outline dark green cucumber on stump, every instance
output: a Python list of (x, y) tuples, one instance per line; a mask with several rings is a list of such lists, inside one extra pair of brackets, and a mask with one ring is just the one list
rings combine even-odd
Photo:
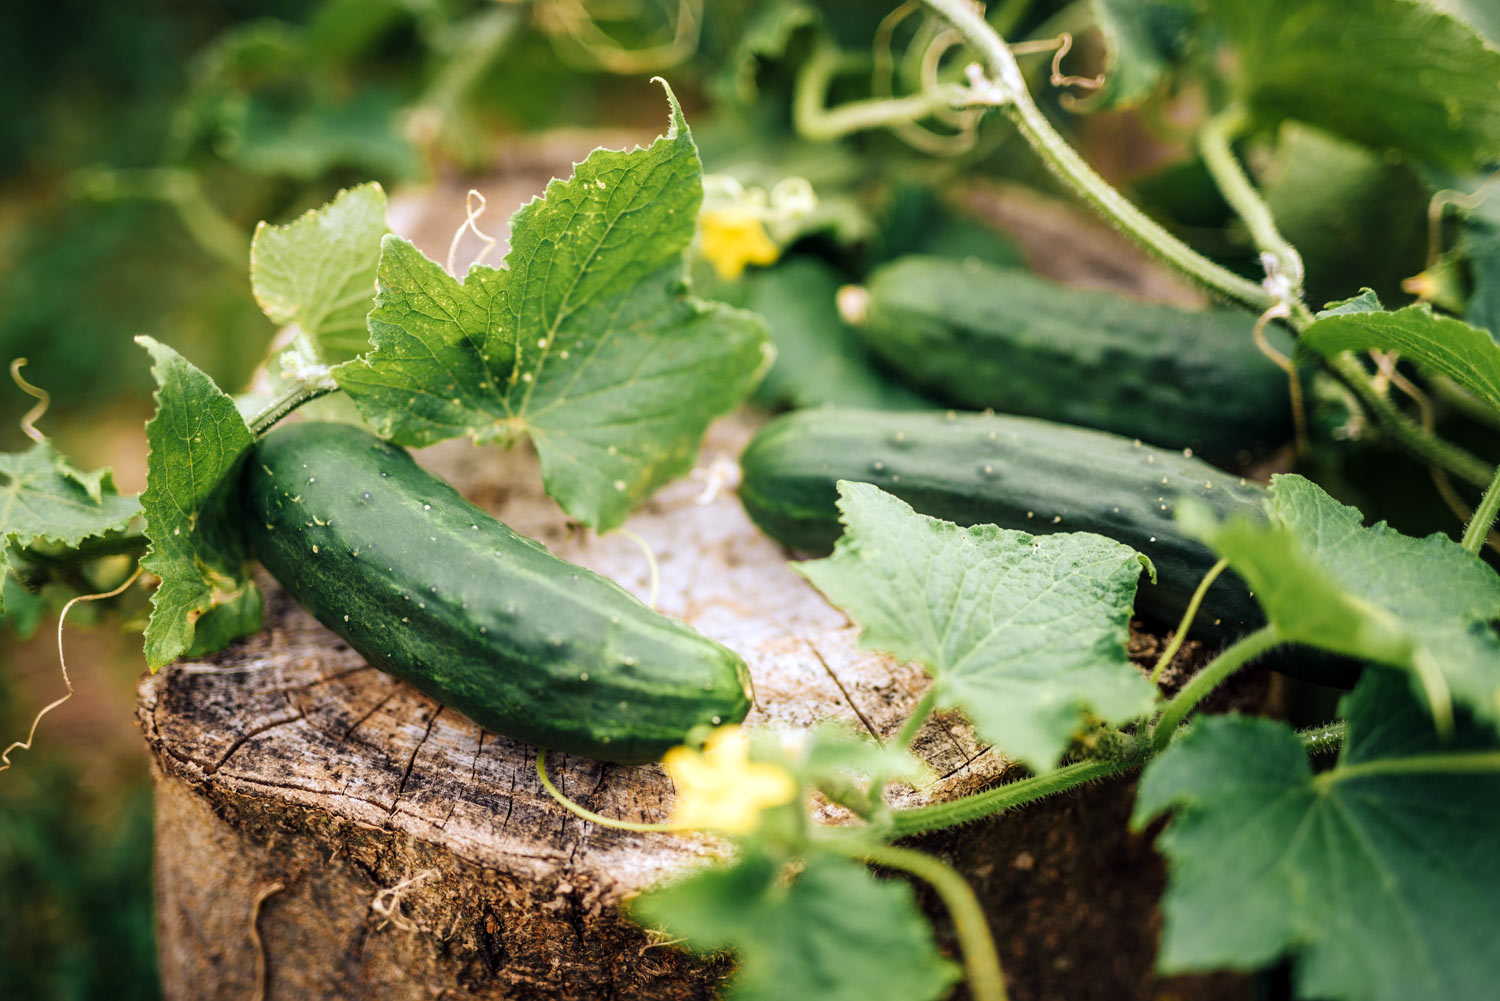
[[(1136, 612), (1157, 624), (1175, 628), (1199, 583), (1218, 558), (1206, 545), (1184, 534), (1173, 518), (1177, 501), (1188, 495), (1204, 503), (1220, 519), (1263, 516), (1264, 489), (1191, 457), (1107, 433), (1021, 417), (975, 413), (896, 413), (827, 408), (794, 412), (772, 420), (757, 433), (741, 456), (742, 481), (738, 493), (747, 512), (761, 529), (790, 548), (813, 555), (828, 554), (843, 531), (836, 505), (838, 479), (872, 483), (904, 500), (918, 512), (965, 525), (988, 524), (1035, 533), (1090, 531), (1127, 544), (1154, 561), (1157, 583), (1141, 582)], [(1191, 628), (1190, 635), (1217, 644), (1264, 625), (1265, 616), (1241, 579), (1225, 571), (1209, 589)], [(1322, 684), (1350, 687), (1358, 675), (1354, 662), (1299, 648), (1274, 652), (1263, 662), (1281, 672)]]
[(1166, 448), (1188, 448), (1215, 463), (1242, 462), (1289, 439), (1292, 428), (1287, 375), (1257, 350), (1253, 338), (1254, 317), (1234, 309), (1189, 311), (1100, 292), (1070, 288), (1026, 272), (968, 261), (910, 255), (875, 270), (867, 284), (869, 298), (863, 333), (874, 355), (911, 385), (951, 405), (1037, 417), (1117, 433)]
[[(1157, 584), (1141, 583), (1136, 607), (1142, 615), (1175, 625), (1203, 576), (1218, 559), (1206, 545), (1185, 535), (1174, 521), (1174, 508), (1182, 495), (1201, 499), (1220, 519), (1240, 515), (1262, 518), (1263, 489), (1193, 458), (1109, 434), (1026, 418), (973, 413), (892, 413), (825, 408), (791, 413), (772, 420), (759, 431), (742, 454), (739, 495), (748, 514), (764, 532), (793, 549), (815, 555), (828, 554), (842, 531), (836, 506), (838, 479), (872, 483), (903, 499), (921, 513), (965, 525), (992, 524), (1036, 534), (1083, 530), (1111, 537), (1148, 556), (1157, 569)], [(1258, 606), (1240, 580), (1227, 572), (1211, 587), (1195, 621), (1194, 634), (1216, 639), (1244, 633), (1265, 621)]]
[(749, 711), (748, 672), (742, 658), (679, 621), (655, 612), (610, 580), (553, 556), (544, 546), (514, 532), (459, 495), (450, 485), (417, 466), (406, 452), (350, 425), (303, 421), (275, 430), (259, 441), (244, 468), (242, 489), (248, 536), (257, 557), (309, 612), (377, 666), (495, 732), (548, 748), (621, 763), (650, 762), (684, 740), (692, 727), (739, 721)]

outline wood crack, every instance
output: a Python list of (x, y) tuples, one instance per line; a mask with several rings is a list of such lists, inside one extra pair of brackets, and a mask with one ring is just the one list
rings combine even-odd
[(213, 775), (248, 741), (264, 733), (284, 725), (306, 719), (299, 710), (293, 717), (276, 720), (255, 728), (239, 736), (221, 756), (217, 761), (204, 768), (204, 774)]
[(882, 739), (872, 722), (854, 701), (840, 679), (822, 654), (811, 640), (804, 640), (805, 644), (822, 666), (841, 694), (850, 707), (877, 743), (881, 743)]
[(431, 734), (435, 724), (445, 707), (439, 704), (428, 720), (426, 728), (407, 764), (395, 797), (390, 809), (390, 815), (394, 816), (402, 798), (408, 781), (413, 771), (418, 756)]

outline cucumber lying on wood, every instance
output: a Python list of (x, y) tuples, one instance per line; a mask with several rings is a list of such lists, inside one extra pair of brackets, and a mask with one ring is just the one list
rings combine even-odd
[[(903, 499), (921, 513), (966, 525), (988, 524), (1040, 534), (1086, 530), (1113, 538), (1150, 557), (1157, 570), (1157, 584), (1141, 583), (1136, 608), (1144, 616), (1175, 625), (1203, 576), (1218, 559), (1207, 546), (1181, 533), (1173, 514), (1178, 498), (1191, 495), (1207, 504), (1220, 519), (1242, 514), (1262, 518), (1263, 489), (1192, 458), (1105, 433), (1021, 417), (953, 412), (895, 414), (827, 408), (794, 412), (772, 420), (759, 431), (741, 456), (742, 480), (738, 493), (747, 512), (764, 532), (793, 549), (820, 556), (830, 551), (842, 531), (836, 506), (838, 479), (870, 482)], [(1226, 571), (1210, 589), (1196, 619), (1193, 634), (1216, 640), (1248, 631), (1265, 620), (1243, 582)]]
[(739, 721), (749, 710), (748, 671), (739, 656), (676, 620), (655, 613), (615, 583), (552, 555), (540, 544), (517, 534), (461, 497), (451, 486), (418, 467), (405, 451), (349, 425), (305, 421), (275, 430), (258, 443), (243, 470), (243, 503), (250, 543), (261, 562), (312, 614), (371, 662), (490, 730), (553, 749), (626, 764), (655, 760), (697, 725)]
[(1253, 341), (1254, 317), (1236, 310), (1189, 311), (1063, 286), (1020, 270), (942, 258), (910, 256), (876, 269), (867, 284), (868, 308), (864, 332), (873, 353), (914, 386), (948, 403), (974, 409), (988, 408), (1115, 432), (1166, 448), (1189, 448), (1214, 462), (1248, 461), (1255, 453), (1286, 441), (1292, 433), (1287, 375), (1258, 351)]

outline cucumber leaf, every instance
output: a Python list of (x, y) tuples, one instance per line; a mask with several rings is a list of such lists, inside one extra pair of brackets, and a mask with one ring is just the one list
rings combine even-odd
[(957, 977), (957, 969), (939, 954), (909, 886), (899, 881), (879, 881), (857, 862), (822, 854), (812, 857), (787, 886), (778, 864), (760, 852), (749, 851), (734, 865), (711, 868), (647, 892), (630, 905), (631, 916), (666, 930), (700, 954), (732, 948), (738, 953), (738, 968), (726, 996), (731, 1001), (776, 1001), (787, 998), (817, 998), (821, 1001), (920, 1001), (941, 997)]
[[(1404, 1001), (1411, 998), (1475, 998), (1489, 996), (1500, 979), (1500, 951), (1494, 947), (1494, 930), (1500, 926), (1500, 854), (1494, 851), (1495, 831), (1500, 828), (1500, 752), (1493, 732), (1462, 717), (1453, 738), (1442, 741), (1405, 685), (1386, 672), (1369, 671), (1343, 705), (1350, 732), (1336, 769), (1314, 776), (1296, 733), (1280, 722), (1238, 717), (1204, 717), (1148, 765), (1141, 783), (1132, 824), (1138, 829), (1175, 807), (1173, 819), (1156, 843), (1171, 862), (1158, 967), (1169, 973), (1221, 968), (1254, 969), (1296, 952), (1296, 995), (1342, 1001)], [(1493, 759), (1488, 769), (1459, 772), (1449, 758)]]
[(1091, 7), (1106, 46), (1103, 86), (1086, 103), (1087, 110), (1096, 111), (1134, 107), (1152, 96), (1161, 82), (1180, 62), (1190, 43), (1197, 12), (1190, 0), (1092, 0)]
[(316, 358), (326, 362), (346, 361), (369, 349), (366, 317), (374, 303), (376, 276), (382, 236), (386, 233), (386, 196), (379, 184), (373, 182), (340, 192), (331, 202), (285, 225), (258, 224), (251, 245), (250, 279), (256, 300), (267, 316), (278, 324), (295, 323), (314, 346)]
[(1209, 0), (1209, 16), (1237, 54), (1239, 98), (1269, 121), (1293, 118), (1336, 132), (1379, 151), (1398, 150), (1419, 159), (1463, 169), (1500, 156), (1500, 53), (1468, 24), (1417, 0), (1269, 0), (1260, 4), (1237, 0)]
[(232, 400), (206, 375), (169, 347), (145, 336), (136, 339), (152, 355), (158, 410), (146, 427), (149, 448), (147, 489), (141, 497), (150, 545), (141, 565), (161, 581), (152, 599), (153, 611), (144, 635), (147, 663), (153, 671), (183, 655), (208, 653), (260, 628), (262, 599), (251, 577), (251, 559), (235, 518), (225, 510), (234, 491), (238, 466), (254, 439)]
[(1500, 617), (1500, 577), (1479, 558), (1440, 534), (1421, 539), (1405, 536), (1383, 523), (1365, 527), (1359, 510), (1340, 504), (1310, 481), (1295, 475), (1274, 476), (1266, 505), (1267, 523), (1236, 520), (1219, 523), (1201, 507), (1182, 502), (1178, 515), (1185, 528), (1219, 552), (1248, 584), (1276, 629), (1285, 639), (1409, 670), (1438, 720), (1448, 720), (1454, 698), (1493, 723), (1500, 724), (1500, 638), (1492, 623)]
[(387, 235), (381, 249), (377, 303), (368, 320), (374, 352), (335, 368), (335, 377), (378, 433), (405, 445), (423, 445), (469, 433), (478, 442), (511, 442), (528, 433), (539, 452), (546, 490), (570, 515), (603, 532), (620, 524), (633, 506), (691, 466), (708, 420), (731, 409), (752, 390), (772, 355), (763, 321), (750, 313), (696, 299), (687, 292), (683, 259), (702, 198), (701, 163), (680, 107), (669, 89), (671, 127), (649, 147), (628, 152), (597, 150), (577, 167), (571, 180), (556, 180), (512, 218), (511, 250), (502, 269), (472, 267), (462, 284), (403, 240)]
[(915, 513), (909, 505), (872, 485), (839, 481), (839, 505), (846, 531), (831, 557), (794, 566), (863, 628), (861, 645), (922, 664), (934, 678), (938, 706), (963, 708), (980, 737), (1039, 771), (1056, 766), (1086, 710), (1109, 722), (1125, 723), (1150, 711), (1156, 691), (1127, 659), (1125, 644), (1138, 578), (1149, 562), (1129, 547), (1092, 533), (1062, 533), (1037, 537), (987, 524), (966, 528)]
[[(140, 511), (140, 505), (133, 495), (121, 495), (114, 486), (111, 470), (104, 468), (87, 473), (77, 470), (45, 440), (36, 442), (24, 452), (0, 454), (0, 577), (12, 576), (12, 548), (21, 549), (38, 542), (68, 546), (124, 528)], [(24, 589), (8, 585), (0, 593), (0, 611), (4, 611), (5, 601)]]
[(1432, 6), (1467, 24), (1487, 40), (1492, 47), (1500, 48), (1500, 5), (1493, 4), (1493, 0), (1425, 0)]
[(1322, 355), (1333, 356), (1345, 351), (1370, 349), (1393, 350), (1426, 369), (1443, 374), (1500, 411), (1500, 347), (1490, 333), (1455, 318), (1437, 315), (1426, 305), (1413, 305), (1394, 312), (1369, 312), (1321, 317), (1308, 327), (1300, 339)]

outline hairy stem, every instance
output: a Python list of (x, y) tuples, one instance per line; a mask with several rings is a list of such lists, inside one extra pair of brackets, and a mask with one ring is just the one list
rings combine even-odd
[(936, 857), (911, 849), (888, 845), (875, 848), (863, 848), (858, 856), (870, 864), (911, 874), (923, 880), (933, 887), (949, 912), (962, 950), (965, 972), (971, 997), (976, 1001), (1006, 1001), (1007, 995), (991, 931), (983, 910), (972, 890), (959, 873)]
[(1274, 258), (1280, 275), (1286, 279), (1287, 303), (1290, 308), (1300, 297), (1304, 268), (1299, 252), (1279, 232), (1269, 207), (1242, 168), (1232, 149), (1232, 140), (1243, 127), (1246, 118), (1240, 108), (1231, 108), (1210, 118), (1200, 129), (1197, 136), (1199, 150), (1205, 164), (1220, 191), (1239, 217), (1244, 221), (1257, 247)]
[(941, 829), (972, 821), (1062, 792), (1088, 782), (1105, 778), (1136, 767), (1139, 762), (1125, 761), (1086, 761), (1064, 766), (1047, 773), (1004, 785), (945, 803), (894, 811), (891, 815), (891, 832), (893, 837), (903, 837)]
[(1500, 466), (1496, 467), (1495, 473), (1463, 535), (1461, 543), (1464, 548), (1477, 555), (1480, 551), (1500, 509)]
[(1032, 101), (1016, 62), (1006, 44), (968, 0), (923, 0), (933, 11), (953, 25), (982, 60), (997, 90), (996, 101), (1044, 163), (1069, 189), (1113, 225), (1164, 262), (1221, 295), (1261, 312), (1279, 301), (1259, 285), (1237, 275), (1203, 257), (1142, 212), (1105, 181), (1073, 150)]
[(251, 431), (257, 438), (263, 435), (282, 419), (304, 403), (336, 391), (339, 387), (324, 367), (318, 373), (292, 382), (247, 422)]
[(1188, 682), (1166, 706), (1153, 731), (1153, 750), (1160, 751), (1170, 742), (1181, 722), (1198, 703), (1236, 671), (1284, 640), (1273, 626), (1267, 625), (1249, 634), (1227, 648)]
[(1309, 755), (1314, 756), (1335, 752), (1339, 749), (1347, 738), (1348, 726), (1347, 721), (1337, 720), (1321, 726), (1305, 728), (1298, 731), (1298, 736)]

